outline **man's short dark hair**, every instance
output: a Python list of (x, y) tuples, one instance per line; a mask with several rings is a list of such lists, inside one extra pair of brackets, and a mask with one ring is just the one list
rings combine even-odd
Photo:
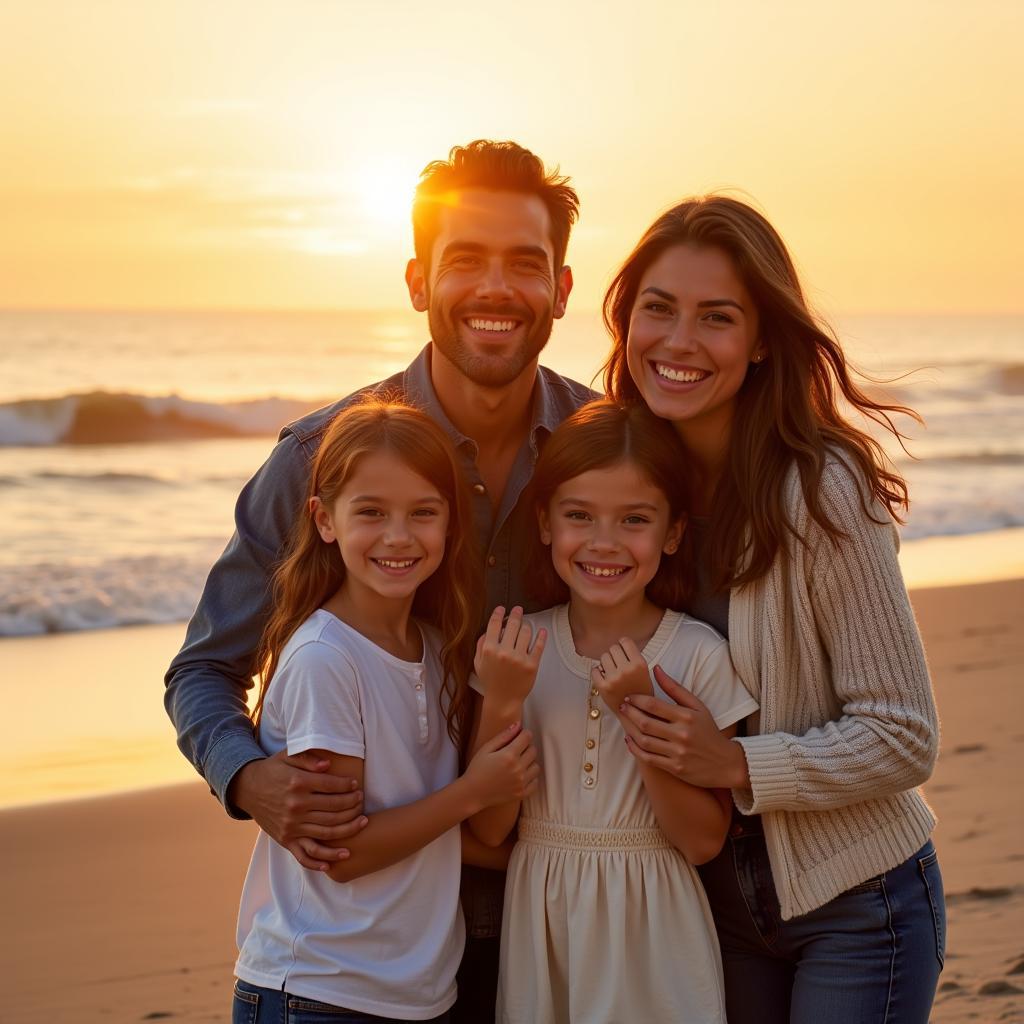
[(422, 171), (413, 202), (413, 226), (415, 255), (424, 268), (428, 267), (431, 250), (439, 229), (439, 215), (446, 197), (456, 191), (479, 188), (535, 195), (543, 201), (550, 217), (555, 272), (559, 271), (564, 263), (571, 226), (578, 217), (579, 199), (567, 176), (559, 175), (557, 167), (548, 173), (539, 157), (512, 141), (475, 140), (464, 146), (453, 146), (447, 160), (432, 161)]

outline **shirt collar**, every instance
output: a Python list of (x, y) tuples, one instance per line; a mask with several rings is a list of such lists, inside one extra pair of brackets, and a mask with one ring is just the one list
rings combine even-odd
[[(411, 401), (426, 412), (444, 428), (458, 448), (469, 445), (475, 454), (477, 450), (476, 442), (464, 434), (450, 421), (437, 396), (431, 379), (430, 366), (432, 343), (428, 342), (405, 372), (404, 391)], [(540, 439), (553, 431), (564, 418), (564, 413), (559, 407), (554, 395), (552, 384), (549, 378), (551, 371), (539, 366), (537, 372), (532, 395), (530, 431), (529, 435), (531, 448), (535, 457)]]

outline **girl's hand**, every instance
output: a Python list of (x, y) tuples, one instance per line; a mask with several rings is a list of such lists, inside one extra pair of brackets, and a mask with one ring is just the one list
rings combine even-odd
[(597, 665), (591, 670), (591, 679), (609, 709), (617, 714), (626, 697), (633, 695), (653, 695), (649, 666), (634, 641), (629, 638), (624, 638), (602, 655)]
[(523, 609), (519, 606), (514, 607), (505, 622), (505, 608), (499, 605), (493, 611), (484, 634), (479, 638), (474, 663), (474, 670), (486, 689), (487, 696), (504, 701), (523, 702), (532, 689), (546, 640), (546, 630), (540, 629), (531, 649), (532, 630), (529, 624), (523, 622)]
[(540, 771), (530, 732), (522, 730), (520, 723), (515, 723), (481, 747), (471, 760), (464, 777), (480, 801), (480, 809), (501, 804), (521, 801), (536, 790)]
[(657, 682), (674, 703), (669, 703), (652, 696), (628, 696), (619, 710), (630, 752), (641, 762), (657, 767), (690, 784), (707, 788), (746, 789), (750, 784), (745, 755), (740, 744), (735, 743), (718, 728), (706, 706), (689, 691), (670, 678), (659, 666), (654, 671)]

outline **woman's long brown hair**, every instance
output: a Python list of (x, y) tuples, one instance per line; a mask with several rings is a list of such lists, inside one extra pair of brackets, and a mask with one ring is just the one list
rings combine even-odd
[(309, 509), (309, 498), (317, 496), (326, 507), (332, 507), (361, 458), (372, 453), (389, 452), (438, 489), (448, 505), (449, 519), (445, 555), (438, 569), (416, 589), (412, 612), (415, 617), (436, 627), (442, 636), (442, 702), (450, 738), (458, 746), (468, 709), (468, 681), (482, 605), (481, 580), (470, 502), (451, 441), (440, 427), (423, 412), (399, 402), (368, 397), (346, 408), (330, 423), (314, 459), (306, 504), (294, 527), (285, 555), (272, 576), (272, 611), (259, 647), (260, 693), (252, 718), (257, 723), (283, 648), (298, 627), (342, 586), (346, 573), (337, 543), (323, 542)]
[(808, 512), (833, 541), (844, 537), (844, 531), (827, 517), (818, 496), (827, 453), (839, 453), (864, 482), (861, 495), (866, 514), (877, 500), (898, 522), (908, 506), (907, 486), (876, 440), (843, 417), (838, 404), (840, 397), (858, 412), (889, 430), (902, 445), (904, 436), (892, 420), (894, 413), (918, 418), (911, 408), (873, 400), (856, 382), (836, 336), (807, 306), (794, 265), (780, 236), (760, 213), (737, 199), (714, 195), (684, 200), (657, 219), (640, 240), (611, 283), (604, 300), (604, 320), (613, 340), (613, 349), (604, 367), (607, 394), (628, 403), (643, 400), (627, 366), (626, 349), (630, 320), (641, 279), (652, 263), (667, 249), (681, 245), (724, 250), (755, 302), (766, 359), (750, 368), (738, 394), (729, 445), (728, 462), (712, 498), (709, 544), (711, 579), (717, 590), (744, 584), (764, 576), (794, 530), (786, 515), (784, 491), (788, 469), (795, 462)]

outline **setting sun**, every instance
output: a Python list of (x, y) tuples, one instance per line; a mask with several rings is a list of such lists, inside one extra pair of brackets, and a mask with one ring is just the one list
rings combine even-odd
[(356, 184), (363, 211), (373, 220), (384, 225), (396, 226), (409, 220), (415, 177), (410, 176), (408, 169), (395, 162), (369, 164), (359, 175)]

